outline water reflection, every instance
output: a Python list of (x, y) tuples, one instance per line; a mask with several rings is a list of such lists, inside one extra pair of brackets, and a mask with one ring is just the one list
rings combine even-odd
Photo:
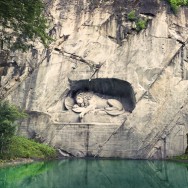
[(89, 160), (79, 159), (70, 160), (66, 159), (68, 160), (45, 162), (40, 162), (31, 164), (16, 166), (18, 167), (11, 167), (0, 169), (0, 188), (139, 188), (188, 188), (188, 164), (160, 161), (143, 161), (121, 160), (95, 160), (87, 159)]

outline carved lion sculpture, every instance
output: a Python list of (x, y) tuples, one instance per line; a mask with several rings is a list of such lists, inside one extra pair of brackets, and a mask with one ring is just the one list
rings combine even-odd
[(76, 95), (75, 100), (76, 104), (72, 106), (74, 107), (71, 109), (75, 112), (79, 113), (80, 118), (83, 118), (85, 114), (86, 114), (91, 111), (95, 111), (97, 110), (101, 111), (101, 110), (106, 112), (106, 113), (110, 115), (115, 116), (119, 115), (125, 112), (123, 106), (118, 100), (114, 99), (106, 99), (102, 98), (95, 94), (91, 92), (81, 92)]

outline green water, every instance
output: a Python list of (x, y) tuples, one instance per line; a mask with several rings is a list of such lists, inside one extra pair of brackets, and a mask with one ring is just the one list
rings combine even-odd
[(0, 188), (188, 188), (188, 164), (171, 162), (159, 161), (116, 160), (95, 160), (75, 159), (70, 160), (66, 160), (45, 162), (40, 162), (12, 167), (0, 168)]

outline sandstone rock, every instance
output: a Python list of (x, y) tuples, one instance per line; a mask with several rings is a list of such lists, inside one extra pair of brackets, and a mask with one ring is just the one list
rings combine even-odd
[[(54, 146), (75, 156), (89, 156), (135, 158), (163, 158), (184, 153), (187, 147), (187, 140), (186, 135), (188, 131), (187, 121), (188, 97), (188, 86), (187, 39), (188, 33), (187, 24), (187, 9), (182, 7), (177, 16), (170, 14), (160, 2), (147, 0), (135, 5), (139, 13), (152, 17), (146, 29), (138, 33), (131, 30), (130, 22), (125, 17), (132, 9), (130, 1), (111, 1), (105, 4), (98, 2), (94, 5), (88, 1), (78, 0), (60, 1), (56, 0), (50, 2), (48, 12), (52, 19), (51, 35), (56, 39), (51, 45), (49, 50), (44, 50), (40, 44), (36, 44), (36, 48), (26, 54), (18, 54), (18, 67), (27, 62), (25, 68), (20, 72), (21, 82), (10, 85), (15, 67), (9, 68), (7, 76), (2, 78), (2, 82), (8, 91), (1, 89), (2, 94), (12, 102), (28, 110), (31, 115), (28, 120), (21, 122), (20, 134), (30, 137), (35, 133), (41, 134), (41, 138), (45, 138), (45, 142)], [(78, 114), (68, 111), (73, 102), (64, 99), (71, 93), (77, 92), (77, 87), (71, 86), (71, 82), (75, 82), (79, 88), (85, 91), (89, 88), (93, 90), (99, 90), (108, 98), (107, 94), (112, 93), (115, 99), (120, 99), (124, 106), (131, 109), (131, 113), (114, 117), (102, 114), (88, 113), (80, 123)], [(105, 79), (111, 80), (116, 79), (118, 82), (111, 81), (100, 87), (95, 85), (99, 83), (106, 83)], [(145, 2), (149, 2), (152, 8), (147, 10), (147, 6)], [(123, 87), (119, 82), (126, 82), (128, 87)], [(121, 96), (116, 90), (124, 88)], [(126, 25), (129, 25), (128, 35)], [(88, 83), (83, 87), (84, 82)], [(110, 87), (111, 92), (107, 91)]]

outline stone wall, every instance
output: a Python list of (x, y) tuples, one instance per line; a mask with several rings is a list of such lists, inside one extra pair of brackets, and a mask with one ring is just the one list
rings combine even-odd
[[(30, 115), (29, 119), (22, 122), (19, 133), (30, 137), (35, 138), (52, 145), (64, 152), (76, 156), (122, 157), (133, 158), (163, 158), (184, 153), (187, 146), (186, 137), (188, 130), (187, 122), (188, 116), (188, 87), (187, 38), (188, 34), (187, 25), (188, 8), (182, 8), (177, 15), (173, 15), (165, 2), (157, 1), (138, 1), (135, 5), (128, 0), (124, 5), (124, 1), (98, 1), (93, 5), (93, 1), (79, 0), (57, 1), (48, 1), (48, 15), (51, 22), (50, 34), (55, 40), (46, 51), (39, 42), (29, 53), (19, 55), (17, 62), (19, 67), (26, 67), (17, 75), (21, 78), (18, 82), (13, 75), (14, 67), (9, 68), (7, 75), (2, 77), (1, 95), (12, 102), (26, 109)], [(79, 114), (65, 108), (64, 102), (71, 88), (70, 83), (85, 80), (99, 79), (116, 79), (128, 82), (134, 91), (135, 107), (131, 114), (127, 112), (122, 116), (105, 118), (105, 115), (96, 115), (94, 111), (86, 114), (84, 122), (79, 121)], [(136, 31), (134, 23), (127, 19), (127, 14), (135, 8), (137, 14), (144, 19), (148, 19), (147, 28), (139, 32)], [(97, 67), (101, 68), (95, 73)]]

